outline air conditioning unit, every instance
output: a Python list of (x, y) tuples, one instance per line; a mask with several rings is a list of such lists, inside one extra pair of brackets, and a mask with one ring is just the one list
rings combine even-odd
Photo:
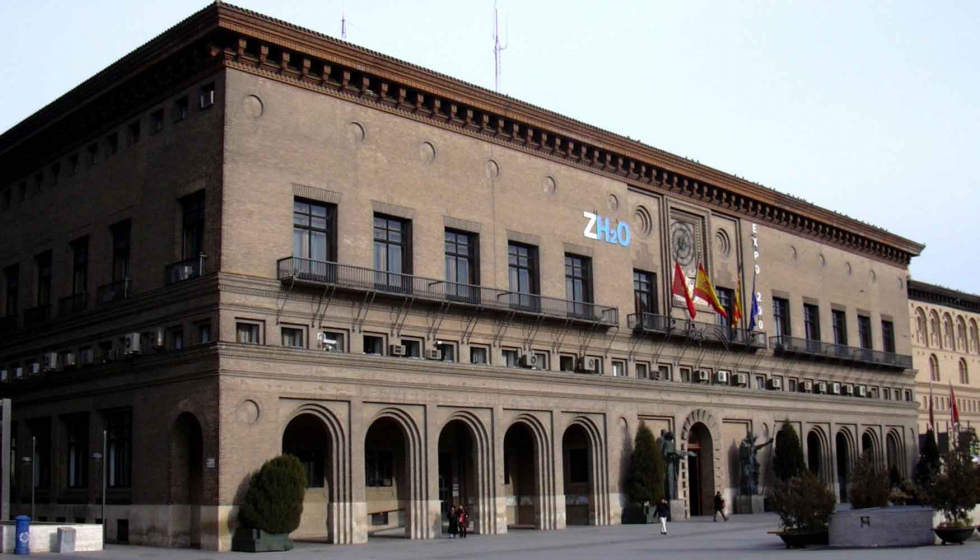
[(46, 372), (53, 371), (57, 370), (58, 364), (58, 356), (56, 352), (48, 352), (43, 355), (42, 364), (43, 370)]
[(179, 281), (184, 281), (190, 279), (194, 277), (194, 266), (189, 264), (185, 264), (177, 267), (176, 272), (178, 282)]
[(816, 386), (816, 388), (815, 392), (819, 394), (825, 394), (827, 391), (827, 383), (825, 382), (817, 382), (815, 388)]
[(95, 365), (95, 350), (91, 348), (87, 348), (80, 351), (80, 357), (81, 365), (84, 366)]
[(204, 109), (210, 107), (214, 104), (215, 96), (215, 92), (212, 88), (211, 90), (203, 90), (199, 92), (199, 108)]
[(696, 371), (696, 380), (701, 383), (706, 383), (710, 382), (710, 371), (701, 369)]
[(404, 345), (397, 345), (393, 344), (389, 346), (389, 356), (395, 356), (402, 357), (406, 355), (406, 349)]
[(141, 353), (141, 346), (142, 338), (140, 333), (129, 333), (124, 338), (124, 355), (135, 355)]
[(585, 373), (598, 373), (599, 369), (599, 364), (597, 358), (589, 357), (578, 357), (578, 371)]
[(853, 396), (854, 394), (854, 386), (849, 384), (843, 386), (843, 394), (847, 396)]
[(736, 386), (745, 387), (748, 385), (748, 375), (744, 373), (736, 373), (734, 376), (734, 383)]
[(715, 375), (715, 382), (718, 384), (727, 385), (729, 381), (729, 372), (724, 370), (718, 370)]
[(803, 381), (800, 386), (801, 387), (803, 392), (807, 392), (808, 393), (813, 392), (813, 382), (811, 381)]
[(16, 380), (20, 380), (24, 379), (25, 375), (24, 368), (22, 367), (16, 367), (14, 370), (14, 379)]
[(28, 365), (28, 372), (29, 376), (39, 376), (41, 373), (41, 364), (35, 362)]
[(66, 352), (63, 356), (63, 362), (62, 366), (66, 369), (74, 369), (77, 365), (77, 355), (73, 352)]
[(867, 387), (862, 385), (857, 387), (857, 396), (860, 397), (867, 397)]
[(537, 356), (532, 353), (526, 353), (521, 356), (519, 362), (520, 366), (525, 368), (532, 369), (536, 369), (538, 364)]
[(841, 384), (838, 382), (833, 382), (830, 386), (830, 393), (834, 395), (840, 395), (841, 393)]
[(152, 333), (152, 348), (155, 350), (163, 350), (166, 346), (166, 332), (164, 328), (156, 328)]
[(782, 378), (772, 378), (768, 380), (768, 388), (771, 390), (782, 390)]
[(442, 360), (442, 354), (441, 350), (435, 349), (427, 349), (425, 352), (425, 359), (438, 361)]
[(317, 334), (317, 339), (319, 343), (322, 350), (326, 352), (335, 352), (340, 350), (338, 347), (338, 343), (336, 339), (332, 339), (327, 337), (325, 333), (321, 332)]

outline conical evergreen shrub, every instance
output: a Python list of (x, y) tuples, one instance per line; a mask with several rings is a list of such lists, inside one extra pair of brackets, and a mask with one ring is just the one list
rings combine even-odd
[(300, 461), (293, 455), (281, 455), (266, 462), (252, 477), (238, 516), (240, 522), (243, 527), (251, 529), (258, 529), (271, 534), (289, 534), (298, 527), (303, 509), (303, 501), (307, 484), (305, 469)]
[(645, 423), (641, 423), (636, 434), (626, 479), (626, 492), (630, 502), (641, 505), (645, 503), (654, 504), (660, 501), (663, 497), (665, 470), (664, 462), (660, 450), (652, 433)]
[(773, 465), (776, 477), (780, 482), (785, 482), (807, 470), (800, 441), (794, 427), (787, 421), (786, 420), (776, 435), (776, 445)]

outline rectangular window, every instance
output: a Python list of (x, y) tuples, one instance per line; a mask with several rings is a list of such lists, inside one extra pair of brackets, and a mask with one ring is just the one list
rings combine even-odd
[(126, 220), (110, 226), (110, 230), (112, 237), (112, 281), (117, 282), (129, 278), (130, 272), (130, 246), (131, 224), (130, 220)]
[(74, 154), (68, 157), (69, 171), (69, 175), (72, 176), (76, 175), (79, 169), (79, 158), (78, 154)]
[(15, 264), (9, 266), (4, 269), (5, 287), (5, 299), (4, 316), (15, 316), (18, 312), (19, 290), (19, 265)]
[(691, 368), (681, 367), (680, 370), (680, 381), (686, 383), (690, 383), (692, 379), (691, 378)]
[(187, 96), (184, 96), (175, 100), (172, 112), (173, 122), (179, 122), (187, 119), (188, 115), (189, 104)]
[[(35, 488), (50, 488), (51, 460), (51, 425), (49, 417), (29, 422), (30, 431), (30, 435), (35, 438), (34, 444), (36, 448), (34, 455), (33, 467), (34, 471), (34, 484)], [(30, 451), (31, 440), (28, 440), (28, 450)]]
[(819, 309), (817, 305), (809, 304), (804, 304), (804, 322), (806, 339), (810, 341), (818, 341), (821, 339), (820, 334)]
[(726, 288), (717, 287), (716, 292), (721, 306), (725, 311), (728, 318), (723, 317), (720, 313), (716, 315), (716, 321), (719, 326), (730, 326), (734, 310), (734, 290)]
[(51, 251), (47, 251), (36, 256), (35, 258), (37, 269), (37, 294), (36, 305), (41, 306), (50, 304), (51, 300), (52, 267), (52, 260)]
[(89, 238), (86, 236), (75, 241), (71, 244), (73, 256), (72, 295), (78, 295), (87, 293), (88, 279), (88, 254)]
[(86, 158), (85, 162), (87, 167), (91, 167), (97, 162), (98, 154), (98, 143), (92, 143), (87, 147), (86, 152)]
[(532, 351), (531, 354), (535, 357), (535, 362), (534, 369), (539, 370), (550, 371), (550, 352), (542, 351)]
[(297, 458), (303, 466), (306, 475), (306, 488), (324, 488), (324, 462), (323, 451), (316, 449), (292, 449), (288, 452)]
[(43, 173), (37, 173), (34, 177), (33, 194), (37, 194), (41, 192), (42, 187), (43, 183)]
[(650, 371), (650, 367), (648, 363), (642, 362), (637, 362), (635, 365), (635, 371), (637, 379), (649, 379)]
[(209, 83), (201, 86), (199, 90), (199, 109), (205, 109), (214, 105), (215, 99), (215, 85), (213, 81)]
[(139, 142), (141, 134), (141, 122), (137, 120), (130, 123), (127, 127), (127, 141), (128, 145), (133, 145)]
[(168, 330), (167, 333), (169, 340), (169, 348), (176, 350), (184, 349), (184, 332), (183, 327), (178, 326)]
[(575, 372), (575, 356), (567, 355), (559, 355), (559, 370), (562, 372)]
[(647, 313), (658, 314), (658, 305), (656, 289), (656, 274), (639, 270), (634, 270), (633, 275), (634, 297), (634, 306), (637, 314)]
[(51, 165), (50, 172), (50, 176), (51, 180), (50, 182), (52, 186), (57, 185), (60, 177), (61, 167), (60, 163), (55, 163)]
[(281, 330), (282, 346), (292, 348), (304, 348), (304, 344), (303, 329), (284, 327)]
[(863, 349), (872, 349), (872, 345), (871, 322), (870, 317), (862, 315), (858, 315), (858, 330), (860, 347)]
[(244, 344), (260, 344), (260, 328), (259, 324), (239, 322), (236, 325), (236, 342)]
[(204, 189), (180, 199), (182, 214), (182, 241), (181, 260), (185, 260), (198, 257), (203, 253), (205, 236), (205, 192)]
[(319, 341), (322, 349), (326, 351), (335, 352), (347, 352), (345, 341), (346, 339), (345, 333), (334, 331), (322, 331), (318, 336)]
[(565, 270), (566, 298), (570, 301), (567, 305), (569, 315), (579, 317), (590, 317), (594, 315), (591, 304), (593, 300), (592, 294), (591, 259), (586, 257), (570, 254), (565, 254)]
[(760, 390), (764, 390), (766, 385), (766, 381), (765, 376), (754, 376), (754, 385), (755, 389)]
[(512, 294), (510, 303), (511, 307), (525, 310), (534, 311), (540, 309), (540, 298), (536, 297), (539, 293), (537, 247), (511, 242), (508, 247), (509, 290)]
[(612, 377), (627, 377), (627, 373), (626, 362), (619, 360), (613, 360), (611, 364), (612, 368)]
[(132, 411), (122, 411), (106, 414), (107, 425), (108, 447), (107, 465), (108, 483), (109, 488), (126, 488), (131, 486), (132, 431)]
[(787, 385), (787, 391), (792, 392), (797, 392), (798, 386), (798, 381), (792, 378), (788, 380)]
[(384, 355), (384, 350), (385, 340), (383, 336), (365, 334), (363, 337), (363, 351), (365, 354), (376, 355)]
[(393, 474), (394, 458), (392, 450), (369, 450), (365, 451), (366, 487), (391, 487), (393, 484)]
[(657, 379), (661, 381), (672, 381), (671, 369), (670, 365), (663, 364), (659, 364), (658, 367)]
[(410, 246), (410, 222), (408, 221), (381, 215), (374, 215), (374, 255), (375, 283), (381, 285), (383, 290), (394, 291), (407, 291), (411, 289), (411, 279), (401, 275), (411, 273)]
[(401, 338), (401, 344), (405, 349), (405, 357), (410, 358), (422, 358), (422, 340), (411, 338)]
[(485, 365), (489, 363), (488, 359), (489, 355), (488, 348), (480, 346), (470, 346), (470, 363), (475, 364), (481, 364)]
[(882, 320), (881, 324), (882, 334), (882, 347), (885, 352), (891, 353), (895, 353), (894, 324), (890, 321), (886, 320)]
[(519, 350), (515, 348), (504, 348), (502, 351), (502, 356), (505, 367), (515, 368), (519, 366)]
[(163, 130), (164, 114), (164, 109), (159, 109), (150, 114), (150, 130), (151, 134), (157, 133)]
[(198, 344), (205, 344), (211, 342), (211, 330), (210, 321), (204, 321), (196, 324), (197, 332), (197, 336)]
[(791, 336), (789, 308), (789, 301), (783, 298), (773, 297), (773, 326), (775, 336)]
[(456, 362), (456, 343), (448, 342), (436, 341), (436, 349), (440, 352), (441, 360), (447, 362)]
[(321, 203), (299, 199), (295, 199), (293, 217), (293, 256), (299, 258), (320, 262), (333, 262), (337, 261), (336, 250), (336, 205)]
[(115, 155), (118, 151), (118, 133), (110, 133), (106, 138), (106, 147), (107, 157)]
[(445, 268), (445, 278), (447, 282), (446, 291), (450, 298), (466, 301), (479, 301), (479, 290), (472, 289), (470, 285), (479, 285), (478, 272), (478, 235), (450, 229), (446, 229), (444, 233)]
[(67, 487), (72, 488), (83, 488), (87, 486), (88, 480), (88, 463), (90, 459), (88, 452), (88, 415), (83, 413), (64, 417), (67, 434)]
[(847, 337), (846, 312), (842, 310), (832, 310), (832, 316), (834, 339), (834, 344), (842, 346), (846, 346), (848, 342)]

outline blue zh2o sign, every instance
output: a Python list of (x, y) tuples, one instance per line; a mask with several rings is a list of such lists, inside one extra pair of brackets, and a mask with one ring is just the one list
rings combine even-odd
[(626, 247), (630, 246), (631, 234), (629, 226), (627, 222), (621, 221), (617, 222), (615, 228), (611, 227), (609, 218), (605, 218), (596, 214), (588, 212), (583, 212), (583, 216), (589, 220), (583, 232), (584, 236), (591, 239), (603, 241), (612, 244), (616, 244)]

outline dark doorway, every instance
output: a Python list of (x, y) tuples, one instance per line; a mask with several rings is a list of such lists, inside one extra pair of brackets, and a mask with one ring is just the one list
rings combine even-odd
[(562, 440), (563, 462), (563, 474), (565, 497), (566, 525), (587, 525), (591, 523), (591, 517), (590, 512), (594, 498), (591, 491), (592, 485), (592, 459), (588, 435), (583, 427), (577, 424), (569, 427), (565, 432)]
[(537, 466), (538, 456), (534, 435), (529, 427), (524, 422), (517, 422), (507, 430), (504, 440), (504, 487), (503, 494), (506, 500), (508, 526), (514, 528), (540, 528), (540, 503)]
[(815, 432), (812, 431), (807, 434), (807, 462), (809, 471), (822, 479), (822, 458), (823, 456), (820, 438)]
[(372, 536), (386, 536), (409, 537), (410, 524), (409, 515), (411, 492), (409, 485), (408, 448), (406, 435), (401, 425), (394, 418), (384, 417), (375, 421), (368, 430), (365, 440), (365, 491), (368, 514), (368, 534)]
[(845, 503), (849, 501), (848, 490), (849, 481), (850, 461), (848, 444), (846, 436), (839, 431), (836, 437), (836, 461), (839, 491), (839, 499), (841, 503)]
[(307, 486), (300, 526), (293, 534), (294, 538), (321, 541), (330, 541), (332, 537), (329, 533), (331, 509), (329, 505), (331, 497), (330, 478), (330, 462), (331, 452), (330, 437), (322, 420), (315, 415), (307, 413), (299, 415), (289, 422), (282, 436), (282, 452), (296, 457), (303, 464), (307, 479)]
[(477, 482), (476, 449), (470, 427), (460, 420), (452, 420), (442, 429), (439, 439), (438, 471), (439, 469), (439, 498), (441, 502), (442, 526), (443, 533), (448, 532), (448, 513), (451, 505), (465, 506), (470, 518), (470, 530), (477, 528), (476, 518), (482, 513), (478, 511), (479, 504), (478, 497), (479, 487)]
[(693, 453), (688, 459), (688, 475), (690, 507), (692, 516), (708, 515), (713, 512), (714, 483), (713, 468), (713, 441), (709, 430), (703, 423), (696, 423), (691, 428), (688, 439), (688, 450)]
[(171, 500), (172, 504), (188, 507), (186, 540), (179, 534), (175, 544), (199, 548), (201, 544), (201, 506), (203, 502), (203, 438), (200, 423), (193, 414), (186, 412), (179, 415), (173, 427), (171, 435)]
[(873, 438), (868, 432), (862, 435), (862, 454), (865, 455), (871, 459), (874, 469), (877, 470), (876, 451)]

